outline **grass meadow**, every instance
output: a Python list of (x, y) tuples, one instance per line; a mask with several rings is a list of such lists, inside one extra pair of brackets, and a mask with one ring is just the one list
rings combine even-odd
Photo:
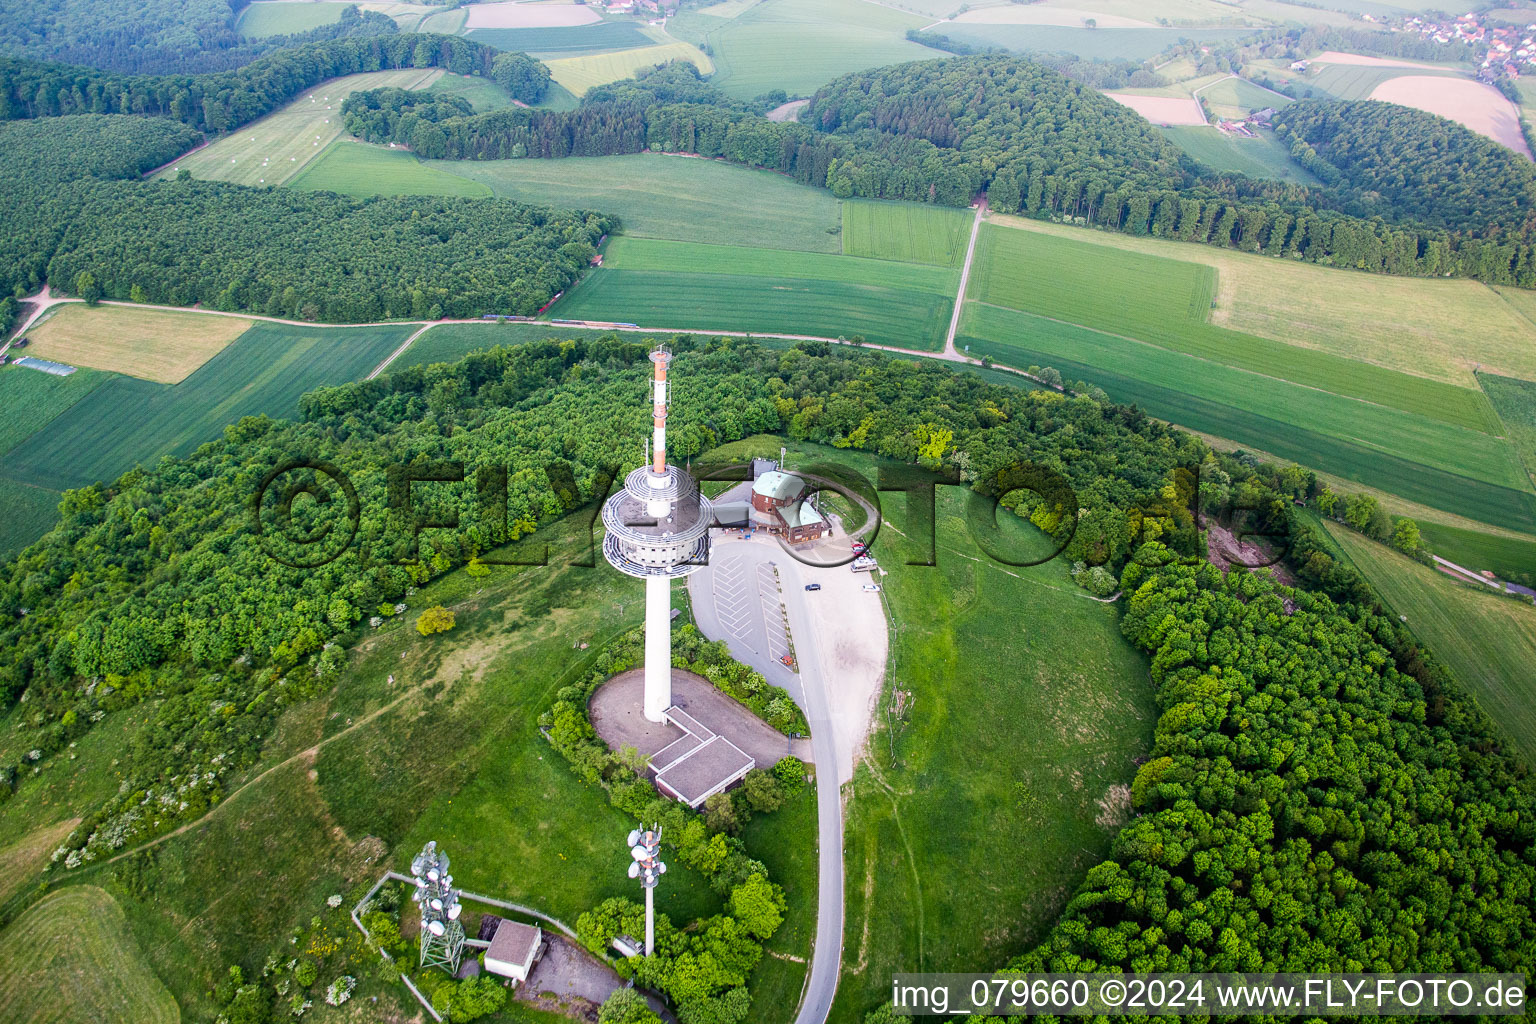
[(946, 296), (865, 284), (752, 274), (682, 273), (665, 270), (626, 270), (599, 268), (550, 310), (551, 315), (564, 318), (635, 323), (666, 330), (739, 331), (832, 337), (861, 335), (871, 343), (935, 351), (941, 349), (953, 302)]
[(1188, 155), (1217, 171), (1242, 173), (1250, 177), (1282, 180), (1311, 185), (1319, 184), (1317, 179), (1293, 160), (1285, 146), (1269, 132), (1262, 132), (1254, 139), (1241, 138), (1211, 127), (1169, 127), (1160, 129), (1165, 136)]
[(1295, 101), (1284, 95), (1274, 92), (1241, 78), (1229, 76), (1217, 81), (1202, 89), (1200, 95), (1210, 106), (1213, 113), (1219, 117), (1239, 120), (1245, 118), (1254, 111), (1271, 107), (1279, 109)]
[(836, 77), (858, 70), (947, 55), (907, 40), (904, 32), (929, 24), (930, 18), (856, 0), (776, 0), (755, 5), (728, 19), (693, 12), (672, 20), (668, 31), (695, 44), (706, 44), (717, 71), (711, 82), (733, 97), (748, 99), (779, 88), (792, 95), (807, 96)]
[(1504, 425), (1504, 432), (1518, 452), (1532, 480), (1536, 482), (1536, 382), (1484, 373), (1479, 375), (1478, 379)]
[(707, 56), (691, 43), (672, 42), (612, 52), (550, 59), (548, 63), (553, 79), (573, 95), (579, 98), (593, 87), (633, 77), (639, 70), (674, 61), (686, 61), (695, 65), (703, 76), (712, 73), (715, 67)]
[(463, 75), (445, 72), (428, 89), (435, 94), (461, 97), (469, 101), (477, 113), (506, 108), (515, 104), (509, 93), (494, 81), (477, 75)]
[[(1095, 602), (1072, 584), (1059, 560), (1028, 569), (1008, 568), (985, 558), (964, 529), (964, 497), (952, 488), (939, 488), (936, 567), (906, 566), (909, 525), (898, 501), (887, 504), (888, 523), (876, 544), (890, 573), (883, 582), (893, 631), (889, 687), (902, 692), (899, 715), (890, 689), (881, 697), (868, 760), (857, 770), (846, 815), (846, 917), (842, 975), (831, 1020), (851, 1024), (889, 997), (890, 976), (897, 971), (971, 971), (1001, 963), (1042, 937), (1088, 868), (1107, 853), (1119, 822), (1104, 813), (1114, 787), (1128, 785), (1150, 743), (1157, 716), (1144, 659), (1121, 638), (1117, 607)], [(1005, 516), (1003, 524), (1027, 543), (1029, 526)]]
[(972, 211), (926, 204), (847, 200), (842, 204), (842, 240), (844, 253), (848, 255), (959, 268), (963, 263), (972, 224)]
[(444, 73), (438, 69), (402, 69), (358, 74), (324, 82), (305, 93), (289, 105), (201, 149), (185, 154), (159, 175), (163, 178), (174, 177), (180, 169), (188, 169), (195, 178), (224, 181), (246, 185), (278, 185), (287, 182), (344, 132), (340, 107), (350, 92), (390, 86), (408, 89), (427, 88)]
[[(504, 51), (525, 52), (541, 57), (555, 57), (645, 47), (655, 42), (634, 22), (600, 21), (580, 26), (471, 29), (467, 34), (469, 39)], [(432, 31), (446, 31), (433, 26)]]
[(1085, 60), (1129, 60), (1138, 62), (1148, 60), (1182, 40), (1217, 41), (1232, 39), (1251, 33), (1252, 29), (1230, 28), (1096, 28), (1014, 24), (948, 23), (934, 30), (955, 39), (981, 48), (1000, 47), (1016, 52), (1071, 53)]
[(409, 335), (414, 326), (348, 328), (302, 327), (260, 322), (178, 385), (167, 385), (121, 376), (111, 377), (92, 393), (91, 401), (77, 404), (53, 420), (48, 430), (35, 433), (7, 454), (5, 471), (12, 479), (44, 488), (63, 489), (116, 478), (135, 465), (167, 455), (185, 455), (201, 444), (219, 437), (225, 426), (247, 415), (293, 416), (300, 395), (318, 386), (339, 384), (363, 377)]
[(443, 170), (439, 162), (425, 162), (409, 151), (370, 145), (350, 139), (337, 139), (288, 183), (289, 187), (308, 190), (322, 190), (356, 196), (375, 195), (427, 195), (489, 197), (493, 194), (489, 186)]
[(12, 479), (0, 468), (0, 559), (7, 558), (17, 553), (41, 537), (59, 521), (58, 506), (62, 498), (62, 492), (20, 483)]
[(1484, 570), (1492, 571), (1502, 578), (1536, 587), (1536, 536), (1520, 537), (1491, 534), (1419, 518), (1421, 536), (1425, 544), (1436, 554), (1460, 565), (1480, 572)]
[(111, 304), (95, 306), (73, 303), (56, 307), (44, 321), (30, 330), (28, 354), (72, 365), (119, 373), (168, 384), (179, 383), (250, 328), (254, 321), (247, 318)]
[(253, 38), (301, 33), (340, 21), (346, 3), (304, 2), (285, 2), (281, 0), (258, 0), (245, 7), (236, 20), (235, 28), (242, 35)]
[(131, 1021), (137, 1024), (176, 1024), (181, 1018), (177, 1003), (145, 961), (144, 955), (127, 926), (123, 910), (108, 892), (93, 885), (76, 885), (46, 896), (0, 933), (0, 1003), (8, 1020), (23, 1022), (64, 1021)]
[(1015, 217), (992, 216), (990, 223), (1091, 245), (1203, 264), (1217, 271), (1215, 307), (1210, 314), (1213, 325), (1471, 388), (1477, 387), (1474, 368), (1536, 381), (1536, 294), (1513, 289), (1497, 303), (1486, 286), (1471, 280), (1432, 280), (1360, 273), (1209, 246), (1120, 234)]
[(1473, 430), (1499, 433), (1499, 423), (1485, 397), (1477, 390), (1407, 374), (1322, 351), (1306, 349), (1218, 327), (1207, 322), (1217, 288), (1217, 273), (1207, 265), (1097, 247), (1068, 239), (984, 225), (968, 298), (1096, 329), (1309, 387), (1394, 408)]
[(1536, 766), (1536, 676), (1530, 669), (1536, 662), (1536, 606), (1455, 582), (1443, 574), (1332, 522), (1325, 524), (1329, 534), (1395, 613), (1405, 616), (1409, 627), (1451, 670), (1493, 720), (1501, 726), (1529, 765)]
[(458, 161), (429, 164), (489, 186), (496, 195), (533, 203), (601, 210), (621, 217), (625, 234), (699, 242), (717, 242), (725, 238), (738, 245), (835, 253), (841, 251), (840, 203), (825, 190), (802, 186), (775, 172), (749, 169), (720, 161), (649, 154), (555, 160)]

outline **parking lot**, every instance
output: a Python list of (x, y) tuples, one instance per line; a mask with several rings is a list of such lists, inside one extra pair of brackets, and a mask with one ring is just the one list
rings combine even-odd
[(785, 616), (776, 569), (772, 562), (764, 561), (751, 565), (738, 554), (723, 554), (711, 558), (711, 571), (713, 576), (712, 597), (716, 618), (729, 638), (774, 661), (781, 661), (791, 650), (785, 627)]

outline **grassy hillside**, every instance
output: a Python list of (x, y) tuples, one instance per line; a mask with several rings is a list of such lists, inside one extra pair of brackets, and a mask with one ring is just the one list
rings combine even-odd
[(1396, 614), (1405, 615), (1410, 628), (1451, 670), (1493, 720), (1502, 727), (1529, 764), (1536, 765), (1536, 677), (1530, 670), (1536, 662), (1536, 606), (1457, 583), (1440, 573), (1334, 523), (1326, 523), (1330, 535)]
[(443, 170), (435, 163), (423, 162), (411, 152), (369, 145), (350, 139), (337, 139), (326, 148), (320, 157), (309, 164), (288, 184), (293, 188), (330, 191), (350, 195), (410, 195), (489, 196), (493, 193), (490, 187)]
[[(1201, 245), (1112, 233), (1014, 217), (992, 216), (991, 223), (1090, 245), (1202, 264), (1217, 270), (1215, 305), (1210, 314), (1213, 325), (1471, 388), (1477, 387), (1473, 367), (1536, 381), (1536, 294), (1510, 288), (1503, 300), (1483, 284), (1467, 280), (1432, 280), (1365, 274)], [(1529, 298), (1530, 309), (1517, 308)]]
[(347, 382), (364, 376), (405, 339), (414, 327), (342, 328), (302, 327), (260, 322), (177, 386), (118, 376), (110, 378), (85, 401), (54, 418), (48, 430), (33, 435), (6, 455), (6, 473), (15, 480), (56, 490), (115, 478), (133, 466), (169, 454), (182, 454), (215, 437), (228, 425), (247, 415), (294, 416), (299, 396), (317, 386)]
[(840, 252), (840, 203), (828, 192), (797, 184), (780, 175), (710, 160), (644, 154), (607, 157), (551, 160), (457, 161), (430, 164), (489, 186), (496, 195), (536, 203), (601, 210), (621, 217), (625, 234), (703, 242), (727, 241), (740, 245), (825, 252)]
[(932, 19), (854, 0), (766, 0), (727, 20), (698, 13), (680, 16), (668, 25), (673, 34), (696, 43), (706, 43), (717, 70), (712, 82), (734, 97), (749, 98), (780, 88), (792, 95), (807, 95), (840, 75), (868, 68), (946, 55), (905, 39), (905, 31), (922, 27)]
[(692, 44), (677, 41), (614, 52), (548, 60), (554, 81), (579, 98), (593, 87), (633, 77), (639, 70), (674, 61), (686, 61), (698, 68), (701, 74), (708, 75), (714, 71), (714, 65), (707, 56)]
[(1211, 127), (1169, 127), (1160, 129), (1172, 142), (1189, 155), (1214, 170), (1241, 173), (1253, 178), (1266, 178), (1314, 185), (1320, 182), (1293, 160), (1285, 146), (1269, 132), (1261, 132), (1256, 139), (1245, 139)]
[[(1071, 583), (1060, 561), (1029, 569), (1011, 569), (984, 558), (963, 527), (964, 496), (940, 488), (937, 568), (904, 566), (909, 525), (893, 502), (885, 511), (895, 519), (879, 536), (893, 644), (889, 689), (881, 697), (868, 763), (857, 772), (847, 813), (845, 961), (832, 1021), (855, 1022), (887, 997), (893, 971), (962, 971), (1002, 961), (1041, 937), (1088, 867), (1105, 854), (1117, 828), (1114, 788), (1128, 784), (1149, 745), (1156, 717), (1144, 661), (1119, 635), (1117, 608), (1091, 600)], [(1011, 521), (1020, 535), (1033, 529)], [(902, 691), (898, 714), (892, 690)]]
[(1484, 373), (1479, 375), (1479, 380), (1504, 425), (1506, 434), (1519, 453), (1532, 479), (1536, 481), (1536, 382)]
[(1481, 391), (1405, 374), (1320, 351), (1299, 348), (1217, 327), (1207, 322), (1216, 291), (1216, 274), (1207, 265), (1094, 246), (1079, 241), (988, 225), (983, 226), (968, 298), (1117, 334), (1295, 383), (1429, 417), (1467, 429), (1499, 433), (1499, 424)]
[(145, 963), (144, 955), (126, 925), (122, 909), (107, 892), (93, 885), (73, 886), (43, 898), (0, 934), (0, 1003), (8, 1020), (20, 1022), (75, 1021), (132, 1021), (136, 1024), (175, 1024), (181, 1019), (176, 1001)]
[(385, 87), (416, 89), (427, 87), (443, 74), (439, 69), (403, 69), (353, 75), (325, 82), (306, 92), (289, 105), (201, 149), (188, 153), (160, 174), (162, 178), (174, 177), (181, 169), (188, 169), (194, 177), (250, 185), (277, 185), (289, 181), (343, 132), (341, 105), (350, 92)]

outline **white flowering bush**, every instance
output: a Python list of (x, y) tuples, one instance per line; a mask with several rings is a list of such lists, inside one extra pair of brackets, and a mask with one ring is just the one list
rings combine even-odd
[(343, 976), (338, 978), (329, 985), (325, 994), (325, 1001), (332, 1006), (340, 1006), (349, 1000), (356, 985), (356, 979), (351, 976)]
[(295, 1018), (301, 1017), (313, 1006), (312, 1001), (304, 999), (303, 995), (299, 993), (295, 993), (289, 1003), (289, 1008), (291, 1016)]
[(339, 894), (333, 894), (326, 899), (327, 906), (333, 909), (340, 907), (343, 900), (343, 897)]

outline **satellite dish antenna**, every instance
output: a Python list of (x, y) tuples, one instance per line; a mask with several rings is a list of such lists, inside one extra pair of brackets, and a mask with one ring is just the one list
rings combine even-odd
[(638, 844), (642, 834), (638, 828), (630, 832), (628, 838), (628, 845), (632, 847)]
[(439, 873), (435, 868), (427, 871), (427, 878), (431, 881), (436, 881), (440, 878)]
[(454, 904), (448, 911), (448, 916), (449, 920), (457, 920), (462, 912), (462, 906), (458, 904)]
[(630, 865), (628, 871), (628, 876), (632, 879), (637, 878), (640, 873), (640, 866), (637, 862)]
[(434, 898), (430, 901), (429, 906), (436, 911), (441, 911), (443, 907), (442, 899)]
[(643, 861), (649, 856), (648, 851), (642, 846), (636, 845), (631, 851), (632, 856), (635, 861)]
[(428, 925), (428, 929), (433, 936), (440, 937), (445, 934), (446, 929), (442, 922), (433, 920)]
[(667, 868), (664, 863), (658, 862), (657, 865), (657, 869), (658, 873), (663, 874), (666, 872)]

